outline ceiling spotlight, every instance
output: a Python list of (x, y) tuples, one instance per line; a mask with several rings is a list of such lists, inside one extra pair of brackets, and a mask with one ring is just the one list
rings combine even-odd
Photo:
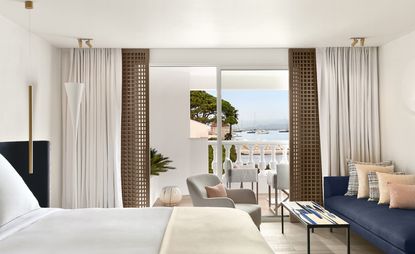
[(25, 8), (29, 10), (33, 9), (33, 1), (25, 1)]
[(351, 38), (352, 40), (351, 47), (355, 47), (356, 46), (358, 42), (358, 38)]
[(351, 37), (353, 38), (349, 38), (352, 40), (351, 47), (355, 47), (358, 43), (359, 42), (360, 42), (360, 46), (363, 47), (364, 47), (365, 43), (365, 38), (363, 37)]
[(92, 43), (92, 39), (87, 39), (85, 42), (86, 45), (90, 48), (94, 47), (93, 46)]
[(94, 47), (93, 46), (92, 43), (93, 39), (87, 38), (78, 38), (77, 41), (78, 39), (78, 44), (79, 48), (83, 48), (83, 43), (84, 43), (90, 48)]
[(364, 47), (365, 42), (365, 38), (360, 38), (360, 46), (363, 47)]

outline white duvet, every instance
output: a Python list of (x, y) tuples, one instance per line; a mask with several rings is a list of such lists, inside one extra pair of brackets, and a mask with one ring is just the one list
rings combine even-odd
[[(70, 254), (98, 254), (115, 253), (119, 254), (190, 253), (273, 253), (258, 231), (248, 215), (235, 209), (223, 208), (174, 208), (174, 214), (172, 208), (155, 208), (127, 209), (77, 209), (73, 210), (57, 209), (39, 209), (31, 212), (5, 225), (0, 228), (0, 254), (53, 254), (57, 253)], [(216, 249), (211, 247), (217, 245)]]
[(17, 226), (18, 231), (11, 234), (3, 232), (5, 238), (0, 241), (0, 254), (51, 254), (55, 253), (72, 254), (107, 254), (123, 253), (127, 254), (148, 253), (158, 253), (160, 248), (164, 233), (173, 209), (167, 208), (131, 209), (126, 209), (79, 209), (71, 210), (59, 209), (51, 211), (48, 209), (46, 216), (40, 215), (38, 220), (30, 218), (30, 225), (27, 225), (26, 220), (21, 221), (12, 227), (14, 232)]

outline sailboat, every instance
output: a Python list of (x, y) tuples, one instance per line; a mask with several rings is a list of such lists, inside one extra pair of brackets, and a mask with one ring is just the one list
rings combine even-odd
[[(249, 134), (255, 134), (257, 130), (258, 129), (251, 129), (246, 132)], [(253, 113), (253, 125), (256, 126), (256, 113)]]
[(269, 131), (265, 130), (256, 130), (256, 132), (254, 133), (259, 134), (269, 134)]

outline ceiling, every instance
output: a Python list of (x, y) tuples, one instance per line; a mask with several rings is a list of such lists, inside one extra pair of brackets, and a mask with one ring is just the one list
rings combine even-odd
[[(223, 90), (288, 90), (288, 81), (289, 75), (288, 70), (268, 70), (221, 70), (221, 85)], [(160, 70), (169, 71), (178, 71), (187, 73), (189, 76), (189, 86), (190, 90), (216, 90), (217, 86), (217, 67), (152, 67)], [(170, 76), (166, 74), (165, 76)]]
[[(259, 48), (292, 47), (349, 46), (351, 36), (366, 36), (368, 45), (380, 45), (405, 34), (415, 29), (415, 1), (411, 0), (34, 0), (35, 8), (32, 12), (32, 26), (34, 32), (59, 47), (77, 47), (75, 37), (94, 37), (96, 47), (189, 48)], [(29, 15), (23, 6), (23, 0), (0, 0), (0, 14), (27, 28)]]

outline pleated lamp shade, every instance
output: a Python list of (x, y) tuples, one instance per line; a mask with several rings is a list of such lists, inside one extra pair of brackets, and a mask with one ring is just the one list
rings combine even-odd
[(70, 113), (75, 133), (77, 129), (79, 120), (80, 107), (82, 99), (82, 96), (85, 88), (85, 84), (83, 83), (69, 82), (65, 82), (64, 84), (67, 97), (68, 106)]

